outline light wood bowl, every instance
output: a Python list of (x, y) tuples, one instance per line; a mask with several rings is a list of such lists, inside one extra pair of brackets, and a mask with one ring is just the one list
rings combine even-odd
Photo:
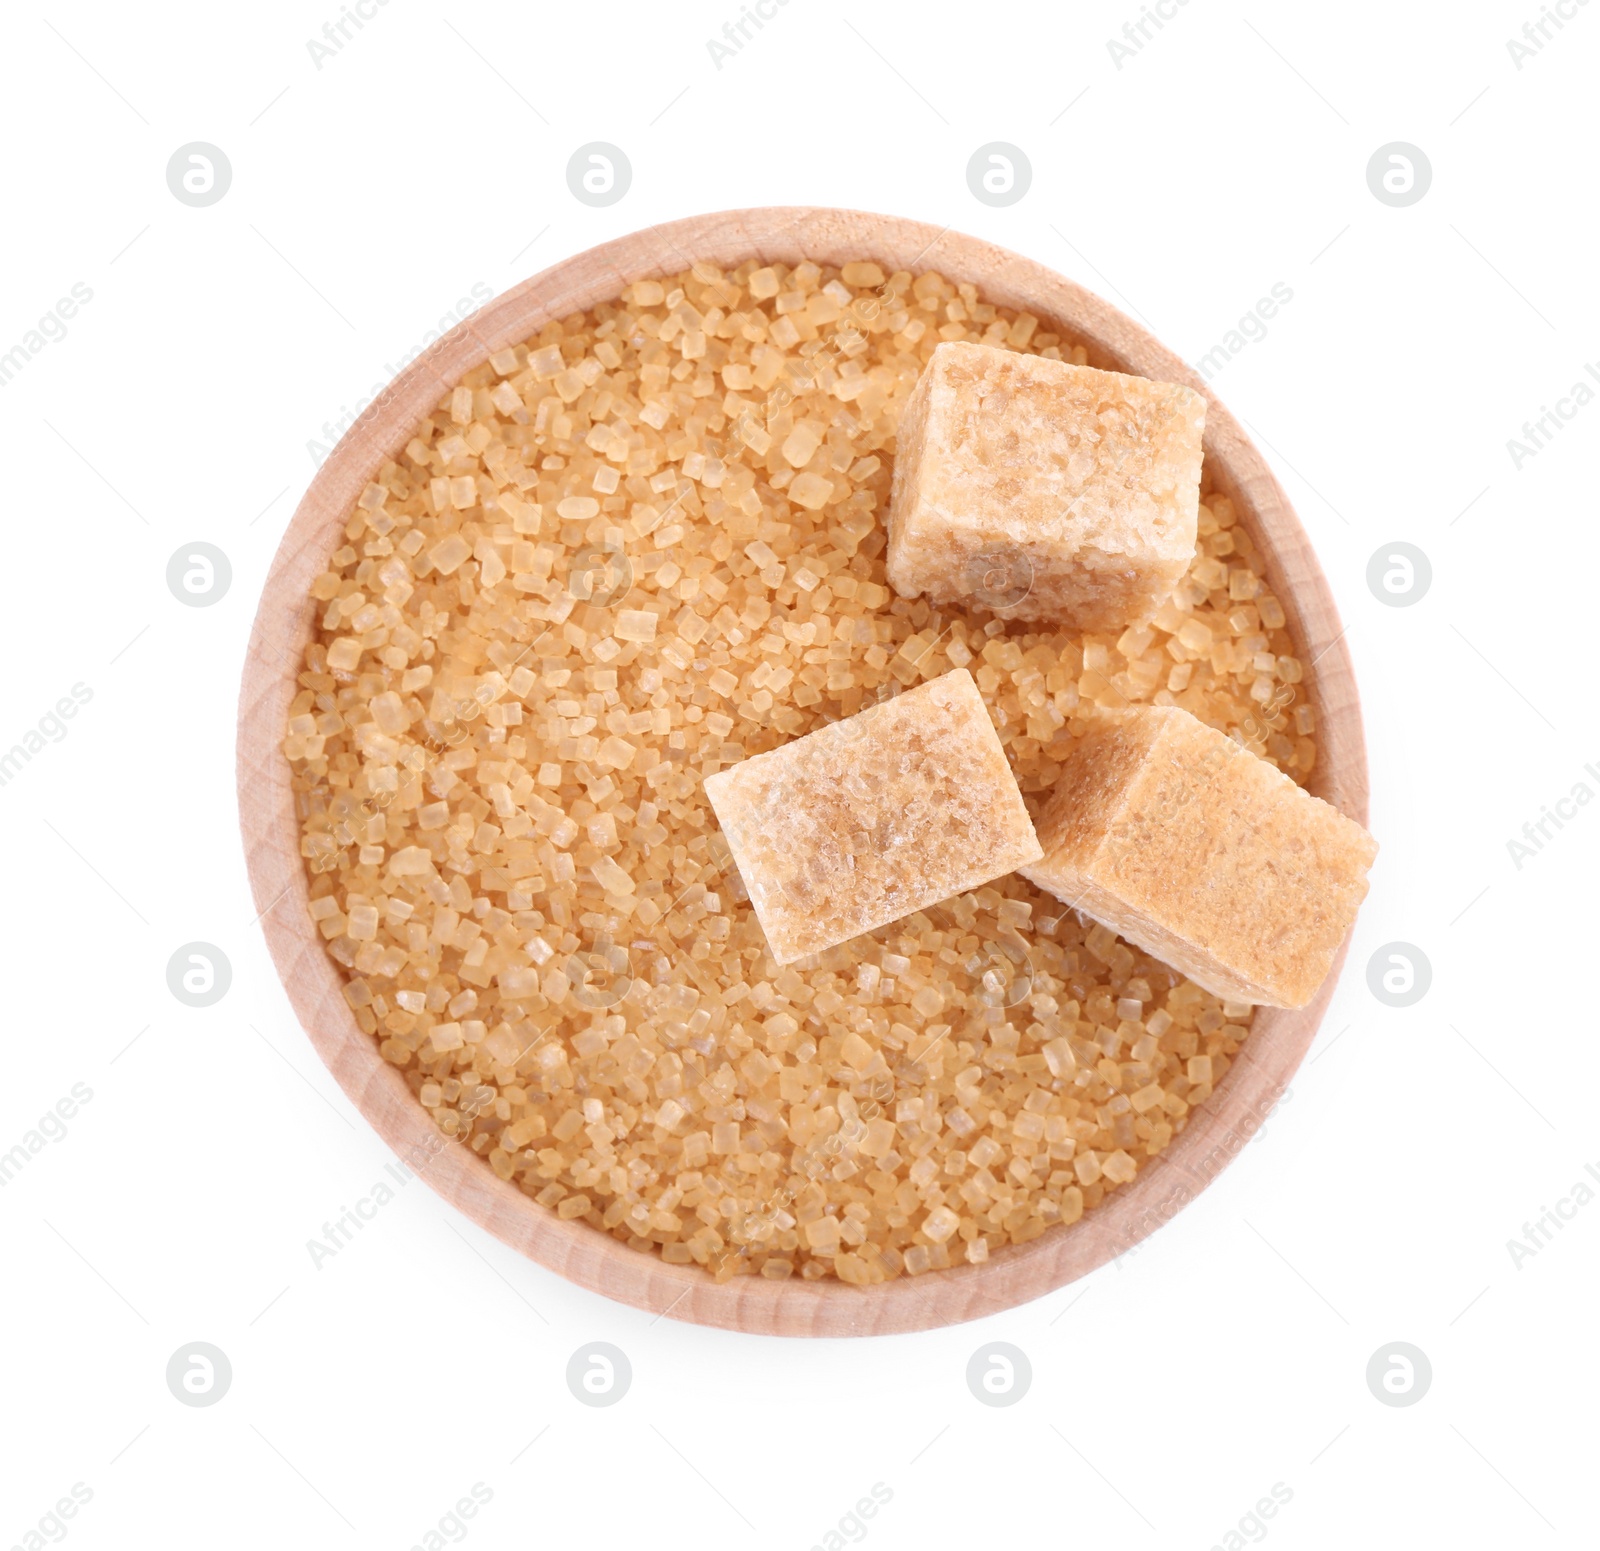
[(441, 1139), (427, 1114), (355, 1021), (341, 993), (341, 977), (312, 926), (287, 762), (280, 751), (288, 705), (314, 623), (308, 588), (336, 546), (344, 516), (384, 459), (398, 455), (417, 424), (472, 366), (554, 320), (615, 297), (631, 281), (683, 270), (702, 258), (729, 269), (746, 260), (878, 261), (886, 271), (936, 269), (998, 304), (1027, 309), (1087, 346), (1092, 364), (1192, 386), (1208, 398), (1206, 467), (1266, 553), (1270, 584), (1288, 612), (1317, 716), (1319, 757), (1311, 789), (1360, 823), (1367, 818), (1367, 774), (1357, 691), (1334, 604), (1305, 534), (1277, 480), (1237, 423), (1184, 362), (1105, 301), (1038, 264), (973, 237), (897, 218), (840, 209), (795, 207), (743, 210), (695, 217), (618, 239), (567, 260), (518, 285), (463, 322), (406, 368), (364, 412), (320, 469), (291, 520), (265, 585), (243, 673), (236, 754), (241, 826), (252, 888), (268, 944), (296, 1013), (330, 1072), (384, 1140), (442, 1196), (508, 1245), (579, 1285), (647, 1311), (738, 1331), (793, 1336), (869, 1335), (937, 1327), (996, 1313), (1061, 1287), (1131, 1248), (1178, 1212), (1248, 1143), (1279, 1098), (1315, 1036), (1345, 954), (1312, 1005), (1301, 1011), (1258, 1010), (1251, 1035), (1212, 1098), (1165, 1153), (1076, 1225), (997, 1252), (986, 1262), (860, 1289), (840, 1283), (739, 1277), (719, 1286), (699, 1268), (668, 1265), (580, 1222), (565, 1222), (495, 1175), (481, 1158)]

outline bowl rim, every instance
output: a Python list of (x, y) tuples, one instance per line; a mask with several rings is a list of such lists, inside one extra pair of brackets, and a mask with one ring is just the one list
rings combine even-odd
[(317, 1053), (354, 1105), (405, 1164), (450, 1203), (509, 1246), (578, 1285), (659, 1316), (756, 1334), (838, 1336), (910, 1332), (985, 1317), (1059, 1289), (1136, 1246), (1203, 1190), (1258, 1132), (1310, 1046), (1343, 968), (1349, 936), (1316, 998), (1300, 1011), (1258, 1008), (1251, 1033), (1216, 1091), (1162, 1155), (1077, 1223), (995, 1251), (988, 1260), (860, 1289), (840, 1282), (739, 1276), (719, 1285), (697, 1266), (669, 1265), (579, 1221), (564, 1221), (441, 1134), (357, 1022), (342, 993), (342, 979), (312, 924), (288, 764), (279, 751), (287, 709), (314, 617), (308, 585), (337, 545), (333, 536), (365, 484), (468, 370), (553, 320), (613, 298), (631, 281), (678, 272), (697, 262), (874, 260), (887, 270), (928, 268), (976, 286), (987, 301), (1026, 309), (1085, 344), (1094, 365), (1187, 385), (1206, 395), (1206, 468), (1263, 550), (1269, 582), (1307, 659), (1306, 684), (1317, 716), (1319, 757), (1309, 788), (1358, 822), (1367, 821), (1367, 768), (1358, 694), (1338, 612), (1306, 535), (1282, 487), (1237, 422), (1192, 368), (1117, 308), (1045, 266), (976, 237), (908, 219), (834, 207), (778, 206), (708, 213), (626, 234), (558, 262), (494, 298), (424, 350), (371, 401), (317, 470), (283, 535), (262, 590), (241, 678), (236, 775), (245, 858), (259, 923), (294, 1012)]

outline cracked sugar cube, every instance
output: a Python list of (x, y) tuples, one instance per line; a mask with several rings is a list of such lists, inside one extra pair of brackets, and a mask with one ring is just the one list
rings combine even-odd
[(1152, 616), (1180, 580), (1195, 556), (1205, 399), (1188, 387), (962, 342), (938, 344), (908, 400), (899, 425), (889, 517), (888, 580), (905, 597), (927, 594), (935, 603), (964, 602), (1012, 617), (1058, 621), (1085, 630), (1119, 629)]
[(1098, 724), (1072, 749), (1038, 826), (1044, 858), (1020, 869), (1024, 877), (1122, 935), (1222, 999), (1285, 1008), (1305, 1007), (1322, 984), (1363, 900), (1377, 843), (1362, 827), (1223, 734), (1177, 707), (1144, 707)]
[(972, 674), (960, 669), (706, 778), (704, 785), (776, 961), (783, 965), (835, 945), (1016, 870), (1042, 856), (1025, 804)]

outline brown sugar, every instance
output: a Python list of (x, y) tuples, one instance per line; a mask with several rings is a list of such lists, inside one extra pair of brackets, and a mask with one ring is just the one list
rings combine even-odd
[(1222, 491), (1201, 491), (1195, 559), (1146, 625), (1098, 633), (897, 597), (885, 582), (885, 524), (899, 418), (937, 344), (964, 341), (1082, 365), (1084, 345), (935, 272), (891, 274), (865, 263), (711, 266), (633, 284), (614, 300), (558, 321), (474, 367), (358, 496), (312, 593), (316, 621), (285, 728), (315, 926), (342, 978), (353, 1016), (445, 1134), (534, 1201), (640, 1250), (716, 1274), (878, 1281), (972, 1262), (1078, 1220), (1166, 1149), (1226, 1075), (1250, 1029), (1250, 1008), (1223, 1001), (1013, 873), (793, 965), (778, 965), (721, 838), (704, 779), (961, 667), (968, 668), (1026, 801), (1044, 803), (1078, 742), (1107, 709), (1178, 704), (1301, 781), (1316, 768), (1316, 716), (1299, 650), (1251, 533)]
[(911, 395), (900, 429), (889, 520), (888, 578), (900, 594), (983, 607), (1010, 617), (1057, 621), (1090, 630), (1119, 629), (1151, 617), (1194, 560), (1205, 400), (1190, 388), (970, 343), (950, 342), (937, 347)]
[(1022, 870), (1029, 879), (1186, 974), (1193, 982), (1230, 1001), (1294, 1008), (1306, 1005), (1318, 991), (1367, 891), (1367, 873), (1378, 847), (1365, 830), (1227, 737), (1179, 708), (1145, 707), (1112, 716), (1078, 741), (1038, 826), (1045, 859)]
[(785, 965), (983, 885), (1042, 856), (1026, 807), (977, 687), (967, 669), (959, 669), (706, 779), (706, 791), (777, 962)]

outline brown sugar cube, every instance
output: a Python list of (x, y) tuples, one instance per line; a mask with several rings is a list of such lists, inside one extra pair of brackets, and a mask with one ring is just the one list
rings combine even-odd
[(970, 672), (960, 669), (709, 777), (704, 784), (775, 958), (782, 965), (825, 949), (1037, 861), (1043, 854), (997, 733)]
[(1225, 1000), (1288, 1008), (1306, 1006), (1322, 983), (1364, 897), (1377, 844), (1365, 830), (1266, 762), (1178, 707), (1144, 707), (1101, 724), (1081, 739), (1067, 761), (1038, 828), (1045, 858), (1020, 870), (1025, 878), (1080, 909)]
[(1115, 630), (1153, 615), (1194, 560), (1205, 399), (1186, 387), (963, 342), (938, 344), (914, 389), (899, 423), (889, 518), (887, 579), (905, 597), (926, 593), (935, 603), (967, 602), (1013, 617), (1062, 621), (1085, 630)]

